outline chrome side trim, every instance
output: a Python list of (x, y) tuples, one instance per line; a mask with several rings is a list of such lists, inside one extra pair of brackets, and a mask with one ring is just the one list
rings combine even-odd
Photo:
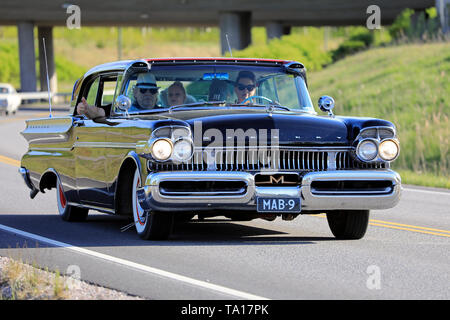
[(105, 208), (98, 206), (89, 205), (72, 202), (68, 202), (67, 204), (71, 206), (73, 206), (83, 208), (90, 209), (102, 212), (111, 214), (115, 214), (115, 210), (113, 209)]
[(75, 142), (72, 147), (76, 147), (97, 148), (116, 148), (135, 149), (136, 147), (136, 143), (123, 143), (107, 142), (109, 143), (101, 142)]

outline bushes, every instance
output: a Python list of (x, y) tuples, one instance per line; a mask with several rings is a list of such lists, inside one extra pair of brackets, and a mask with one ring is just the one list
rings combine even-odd
[(334, 97), (336, 102), (335, 114), (342, 115), (382, 118), (391, 121), (396, 125), (401, 145), (400, 157), (393, 163), (393, 168), (443, 176), (449, 180), (450, 170), (450, 104), (448, 75), (450, 71), (450, 43), (411, 44), (372, 49), (344, 59), (319, 72), (309, 73), (309, 86), (312, 100), (316, 101), (321, 95), (326, 94)]
[(402, 11), (389, 28), (389, 32), (392, 38), (393, 38), (397, 41), (405, 42), (418, 40), (423, 41), (439, 38), (441, 36), (439, 32), (440, 28), (440, 24), (435, 7), (433, 7), (421, 12), (415, 14), (414, 10), (410, 9), (406, 9)]
[(55, 59), (55, 66), (58, 79), (58, 81), (69, 82), (73, 82), (77, 79), (87, 71), (86, 69), (61, 56), (56, 56)]
[[(0, 59), (1, 63), (0, 74), (0, 82), (10, 83), (17, 88), (20, 86), (20, 72), (18, 48), (17, 43), (0, 43)], [(55, 60), (55, 66), (59, 81), (68, 82), (72, 82), (86, 72), (85, 68), (81, 67), (62, 56), (56, 55)], [(39, 77), (39, 58), (36, 52), (36, 73)]]
[[(331, 63), (331, 54), (323, 49), (323, 34), (321, 30), (317, 29), (313, 29), (307, 34), (296, 34), (286, 35), (280, 38), (274, 39), (267, 43), (252, 45), (243, 50), (237, 51), (233, 51), (233, 57), (239, 57), (264, 58), (294, 60), (301, 62), (310, 70), (320, 70), (325, 65)], [(225, 54), (229, 56), (229, 53)]]
[(17, 45), (2, 43), (0, 43), (0, 59), (1, 63), (0, 74), (0, 82), (5, 82), (12, 83), (17, 86), (20, 75), (18, 50)]
[(366, 49), (370, 47), (374, 42), (374, 35), (372, 31), (365, 29), (361, 31), (357, 29), (356, 33), (349, 37), (349, 39), (343, 42), (336, 50), (332, 51), (332, 55), (333, 61), (339, 60), (346, 56)]
[(338, 48), (338, 49), (334, 50), (332, 54), (333, 60), (334, 61), (341, 59), (350, 54), (353, 54), (359, 51), (361, 51), (367, 48), (366, 44), (362, 41), (356, 40), (347, 40), (342, 43)]

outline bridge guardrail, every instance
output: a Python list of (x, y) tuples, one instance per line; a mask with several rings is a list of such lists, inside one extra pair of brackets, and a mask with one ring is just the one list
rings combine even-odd
[[(44, 100), (48, 101), (48, 92), (42, 91), (38, 92), (19, 92), (17, 93), (21, 99), (23, 104), (27, 102), (27, 101), (34, 100)], [(60, 97), (62, 98), (64, 103), (70, 103), (71, 93), (52, 93), (50, 94), (52, 102), (52, 103)]]

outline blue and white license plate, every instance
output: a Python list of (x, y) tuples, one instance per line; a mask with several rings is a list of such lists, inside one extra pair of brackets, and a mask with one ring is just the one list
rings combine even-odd
[(261, 197), (257, 197), (257, 212), (301, 212), (301, 198), (294, 198), (290, 197), (290, 198), (281, 197), (273, 198)]

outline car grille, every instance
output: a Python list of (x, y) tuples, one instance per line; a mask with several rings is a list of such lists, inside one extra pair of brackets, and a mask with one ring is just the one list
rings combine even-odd
[(373, 169), (386, 167), (385, 163), (374, 163), (366, 164), (358, 162), (352, 158), (350, 149), (346, 150), (331, 150), (303, 149), (297, 150), (280, 148), (280, 149), (261, 151), (245, 149), (240, 150), (236, 149), (215, 151), (201, 150), (197, 150), (189, 161), (181, 163), (173, 163), (169, 162), (165, 163), (148, 162), (149, 170), (154, 172), (167, 171), (274, 171), (284, 171), (307, 172), (333, 170), (360, 169)]

